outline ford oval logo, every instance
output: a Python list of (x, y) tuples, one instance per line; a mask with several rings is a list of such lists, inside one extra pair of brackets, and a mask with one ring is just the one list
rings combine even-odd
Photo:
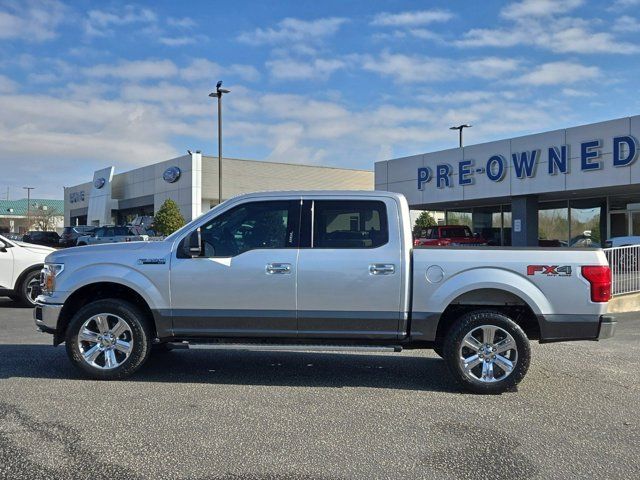
[(97, 178), (94, 182), (94, 187), (97, 189), (102, 189), (106, 182), (105, 178)]
[(179, 179), (181, 175), (181, 171), (180, 168), (176, 166), (173, 166), (166, 169), (163, 174), (163, 178), (166, 182), (170, 183), (174, 183), (175, 182)]

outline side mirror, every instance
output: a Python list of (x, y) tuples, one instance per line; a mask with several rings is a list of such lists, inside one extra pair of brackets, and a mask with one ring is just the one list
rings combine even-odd
[(192, 232), (185, 238), (184, 249), (187, 256), (193, 257), (197, 257), (202, 255), (202, 242), (201, 238), (200, 229), (197, 229)]

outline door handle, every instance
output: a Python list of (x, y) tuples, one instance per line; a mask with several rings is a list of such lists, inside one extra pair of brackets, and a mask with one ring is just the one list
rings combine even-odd
[(389, 275), (395, 273), (395, 264), (371, 264), (369, 267), (369, 273), (372, 275)]
[(270, 263), (266, 265), (266, 273), (270, 275), (277, 274), (291, 274), (291, 264), (285, 263)]

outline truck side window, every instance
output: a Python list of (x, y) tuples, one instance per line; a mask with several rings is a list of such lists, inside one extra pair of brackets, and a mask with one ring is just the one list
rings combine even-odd
[(201, 232), (205, 257), (231, 257), (255, 249), (270, 249), (297, 248), (299, 202), (281, 201), (271, 201), (269, 202), (256, 202), (244, 204), (234, 208), (213, 219), (201, 228)]
[(388, 243), (388, 228), (386, 207), (384, 203), (379, 201), (314, 201), (313, 248), (331, 248), (350, 249), (375, 248)]

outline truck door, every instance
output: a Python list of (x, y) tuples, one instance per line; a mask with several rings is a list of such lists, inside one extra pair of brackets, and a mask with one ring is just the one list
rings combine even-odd
[(297, 325), (296, 316), (296, 290), (299, 225), (301, 200), (257, 201), (244, 203), (219, 214), (200, 228), (204, 249), (203, 256), (192, 258), (181, 253), (181, 244), (172, 258), (171, 271), (171, 312), (175, 334), (183, 336), (193, 335), (251, 337), (295, 337)]
[(301, 248), (298, 263), (298, 324), (299, 336), (313, 338), (396, 339), (398, 335), (402, 292), (402, 252), (398, 220), (397, 208), (392, 199), (370, 200), (339, 200), (305, 199), (302, 227), (304, 232), (309, 231), (309, 248)]

